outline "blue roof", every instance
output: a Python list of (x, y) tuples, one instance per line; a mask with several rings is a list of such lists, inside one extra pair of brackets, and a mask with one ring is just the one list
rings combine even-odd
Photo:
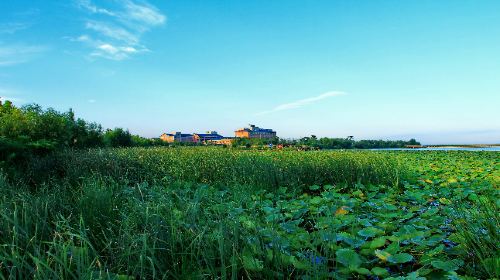
[(217, 134), (202, 134), (194, 133), (197, 135), (201, 137), (222, 137), (221, 135)]
[(256, 127), (255, 128), (251, 129), (253, 128), (245, 128), (241, 130), (252, 132), (267, 132), (272, 133), (276, 132), (272, 129), (267, 129)]
[(164, 133), (165, 135), (170, 136), (178, 136), (180, 135), (180, 137), (186, 137), (193, 136), (192, 134), (178, 134)]

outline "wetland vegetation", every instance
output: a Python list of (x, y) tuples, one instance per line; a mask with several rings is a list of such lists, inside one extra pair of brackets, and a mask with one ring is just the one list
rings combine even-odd
[(67, 151), (42, 157), (25, 165), (20, 173), (1, 176), (0, 263), (1, 278), (10, 279), (28, 278), (45, 279), (57, 278), (118, 279), (185, 278), (260, 279), (264, 278), (343, 279), (463, 279), (498, 277), (498, 185), (500, 178), (500, 154), (484, 152), (390, 152), (331, 151), (311, 152), (287, 151), (245, 151), (221, 148), (193, 147), (161, 148), (126, 148)]

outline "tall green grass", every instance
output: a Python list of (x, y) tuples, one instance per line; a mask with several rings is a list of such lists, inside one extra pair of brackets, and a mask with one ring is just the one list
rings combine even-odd
[(465, 253), (463, 257), (467, 264), (467, 268), (470, 274), (485, 279), (496, 279), (500, 278), (500, 210), (498, 206), (499, 202), (488, 199), (482, 199), (474, 205), (460, 205), (456, 211), (456, 218), (453, 223), (456, 229), (457, 240)]
[(165, 182), (182, 181), (220, 185), (245, 185), (259, 188), (272, 189), (282, 186), (302, 186), (330, 184), (353, 184), (358, 183), (395, 185), (404, 174), (400, 174), (402, 169), (395, 161), (383, 155), (371, 152), (354, 152), (338, 151), (332, 152), (260, 151), (247, 151), (216, 148), (196, 147), (162, 148), (97, 149), (86, 151), (71, 151), (40, 159), (30, 164), (24, 176), (38, 184), (52, 178), (62, 178), (74, 182), (94, 174), (132, 183), (149, 182)]
[[(240, 245), (250, 236), (242, 234), (233, 209), (240, 209), (248, 196), (244, 193), (229, 193), (204, 185), (195, 185), (188, 183), (174, 183), (169, 185), (153, 186), (142, 184), (127, 186), (95, 178), (87, 180), (78, 186), (62, 185), (51, 185), (49, 190), (44, 187), (33, 193), (15, 188), (1, 178), (0, 218), (0, 279), (130, 279), (194, 279), (220, 277), (226, 279), (244, 274)], [(277, 266), (274, 270), (285, 269)]]

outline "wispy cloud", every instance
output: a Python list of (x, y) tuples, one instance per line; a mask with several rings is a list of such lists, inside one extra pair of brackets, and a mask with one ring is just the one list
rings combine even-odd
[(264, 115), (276, 112), (295, 109), (312, 104), (313, 104), (325, 99), (338, 96), (345, 95), (346, 93), (338, 91), (330, 91), (317, 96), (303, 99), (288, 103), (281, 104), (270, 110), (257, 113), (256, 115)]
[(166, 16), (161, 13), (157, 8), (147, 3), (137, 4), (129, 0), (124, 1), (125, 5), (125, 17), (144, 24), (150, 26), (155, 26), (164, 24), (166, 20)]
[(91, 57), (100, 57), (112, 60), (117, 60), (117, 61), (129, 58), (130, 55), (143, 52), (148, 52), (149, 50), (142, 46), (138, 45), (126, 45), (128, 44), (120, 45), (116, 45), (100, 40), (94, 39), (88, 35), (82, 35), (77, 38), (71, 40), (73, 41), (85, 43), (85, 44), (93, 49), (89, 55)]
[(36, 9), (31, 9), (21, 12), (7, 13), (4, 17), (0, 18), (0, 67), (10, 66), (25, 63), (39, 55), (39, 54), (48, 50), (47, 46), (35, 45), (19, 42), (13, 42), (11, 38), (16, 38), (16, 33), (29, 28), (35, 24), (39, 11)]
[(91, 103), (95, 103), (98, 102), (94, 99), (89, 99), (88, 102)]
[(1, 18), (0, 19), (0, 34), (11, 35), (23, 30), (27, 29), (34, 25), (37, 20), (39, 12), (37, 9), (32, 9), (21, 12), (11, 13)]
[(91, 13), (102, 14), (112, 16), (116, 15), (114, 13), (106, 9), (102, 8), (100, 8), (95, 5), (89, 0), (80, 0), (76, 2), (78, 3), (77, 4), (80, 8), (85, 9), (91, 12)]
[(97, 46), (96, 50), (90, 54), (91, 56), (102, 57), (115, 60), (122, 60), (128, 58), (129, 56), (130, 55), (141, 52), (143, 52), (146, 50), (139, 50), (133, 47), (129, 46), (116, 46), (109, 44), (102, 44)]
[(134, 45), (138, 44), (139, 40), (138, 36), (132, 33), (121, 27), (103, 22), (97, 22), (89, 21), (85, 24), (87, 29), (95, 31), (99, 33), (103, 36), (114, 40), (121, 41), (128, 44)]
[(127, 0), (117, 1), (114, 9), (98, 7), (90, 0), (77, 0), (77, 6), (81, 9), (87, 11), (93, 17), (85, 21), (85, 28), (90, 34), (84, 34), (73, 40), (84, 43), (89, 47), (93, 49), (90, 53), (90, 57), (101, 57), (113, 60), (122, 60), (130, 57), (131, 55), (149, 51), (145, 46), (141, 44), (141, 37), (146, 32), (157, 26), (163, 25), (166, 21), (166, 16), (161, 13), (156, 7), (144, 1), (137, 3), (131, 0)]
[(0, 23), (0, 34), (13, 34), (19, 31), (24, 30), (29, 28), (32, 24), (27, 22), (8, 22), (6, 23)]
[(0, 66), (9, 66), (28, 62), (30, 60), (35, 57), (39, 54), (48, 50), (48, 48), (44, 46), (37, 46), (15, 45), (0, 45)]

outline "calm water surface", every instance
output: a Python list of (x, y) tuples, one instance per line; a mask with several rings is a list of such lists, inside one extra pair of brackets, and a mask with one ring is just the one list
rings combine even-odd
[(379, 150), (384, 150), (405, 151), (485, 151), (500, 152), (500, 147), (494, 147), (474, 148), (467, 148), (458, 147), (454, 148), (419, 148), (415, 149), (403, 148), (397, 148), (377, 149), (371, 149), (376, 151)]

